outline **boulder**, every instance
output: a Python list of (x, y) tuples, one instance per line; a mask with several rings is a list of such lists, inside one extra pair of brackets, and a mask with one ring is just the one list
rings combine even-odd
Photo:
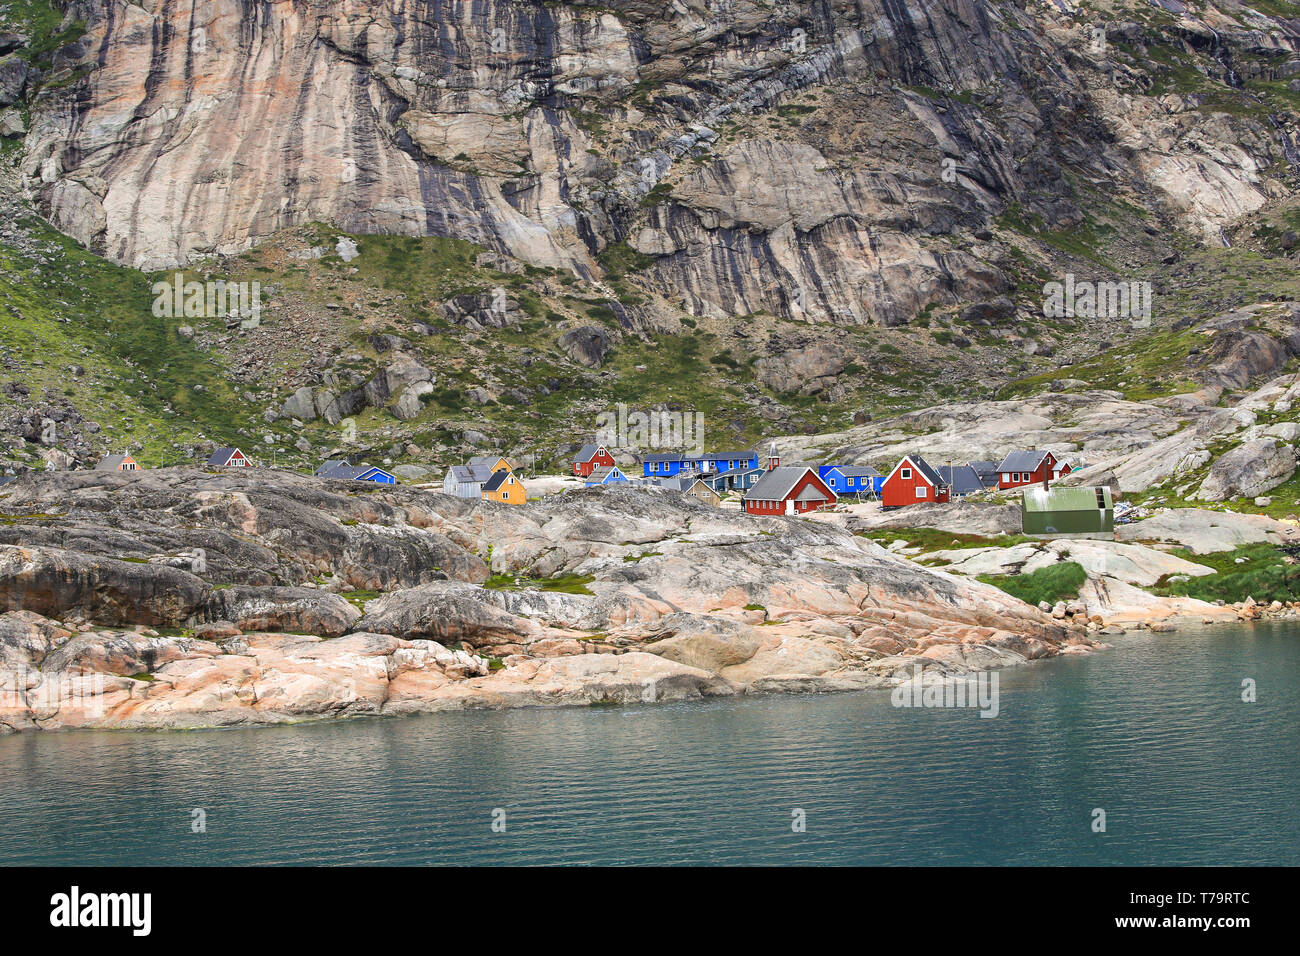
[(1293, 449), (1272, 439), (1259, 439), (1245, 443), (1225, 453), (1215, 460), (1208, 475), (1194, 496), (1203, 500), (1216, 501), (1239, 497), (1255, 497), (1263, 494), (1288, 480), (1296, 471), (1296, 457)]
[(46, 547), (28, 548), (0, 545), (0, 609), (33, 611), (43, 616), (63, 619), (71, 617), (106, 625), (131, 624), (177, 626), (189, 617), (207, 598), (212, 588), (197, 576), (179, 569), (155, 564), (135, 563)]
[(611, 338), (607, 330), (598, 326), (585, 325), (565, 331), (559, 338), (558, 344), (572, 360), (590, 368), (600, 368), (611, 346)]
[(1160, 541), (1178, 544), (1198, 554), (1206, 554), (1234, 549), (1244, 545), (1260, 543), (1279, 543), (1287, 539), (1290, 527), (1267, 517), (1194, 509), (1179, 508), (1166, 511), (1146, 519), (1116, 527), (1116, 537), (1123, 541)]
[(6, 107), (18, 102), (22, 95), (28, 77), (29, 69), (27, 62), (17, 54), (10, 54), (0, 57), (0, 107)]
[(203, 607), (195, 612), (192, 623), (231, 622), (242, 632), (284, 632), (331, 637), (346, 633), (361, 616), (361, 612), (347, 600), (336, 594), (311, 588), (235, 586), (213, 590)]

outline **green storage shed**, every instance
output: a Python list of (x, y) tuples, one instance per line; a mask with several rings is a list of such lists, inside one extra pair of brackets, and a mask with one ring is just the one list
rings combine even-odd
[(1076, 537), (1109, 538), (1113, 536), (1114, 524), (1114, 510), (1111, 489), (1105, 486), (1050, 487), (1033, 486), (1022, 489), (1022, 526), (1024, 534), (1037, 537)]

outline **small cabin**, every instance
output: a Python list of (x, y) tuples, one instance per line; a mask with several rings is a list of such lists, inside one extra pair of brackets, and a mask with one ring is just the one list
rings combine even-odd
[(443, 493), (464, 498), (481, 499), (484, 485), (490, 480), (493, 474), (485, 465), (453, 465), (448, 471), (443, 482)]
[(1114, 530), (1114, 508), (1111, 488), (1104, 486), (1049, 487), (1034, 486), (1023, 489), (1021, 508), (1023, 533), (1031, 537), (1048, 538), (1089, 538), (1112, 539)]
[(252, 462), (244, 455), (240, 449), (233, 447), (223, 447), (215, 450), (206, 462), (208, 467), (225, 468), (245, 468), (252, 467)]
[(685, 492), (711, 507), (720, 507), (722, 497), (712, 485), (702, 479), (696, 478), (685, 491)]
[(314, 472), (315, 476), (319, 477), (344, 480), (364, 481), (387, 485), (395, 485), (399, 483), (396, 476), (378, 467), (364, 464), (355, 466), (345, 461), (339, 460), (333, 460), (325, 463)]
[(596, 468), (615, 466), (615, 460), (604, 445), (590, 444), (582, 446), (573, 462), (573, 475), (581, 477), (589, 477)]
[(96, 465), (95, 470), (127, 472), (134, 472), (142, 469), (130, 454), (108, 455)]
[(837, 496), (810, 466), (779, 466), (765, 472), (764, 476), (746, 493), (743, 500), (744, 510), (748, 513), (756, 515), (789, 515), (802, 514), (836, 504)]
[(488, 481), (484, 483), (481, 495), (483, 499), (511, 505), (522, 505), (526, 503), (527, 497), (522, 481), (514, 475), (512, 470), (506, 468), (493, 471)]
[(585, 487), (591, 487), (628, 481), (627, 477), (617, 466), (613, 465), (596, 469), (589, 475), (584, 483)]
[(999, 488), (1004, 490), (1032, 484), (1042, 484), (1054, 477), (1053, 470), (1057, 463), (1056, 457), (1050, 451), (1034, 450), (1032, 451), (1017, 451), (1009, 453), (998, 466)]
[(947, 503), (950, 499), (950, 489), (939, 473), (918, 454), (913, 453), (905, 456), (898, 462), (882, 484), (881, 501), (883, 509), (891, 509), (921, 503)]

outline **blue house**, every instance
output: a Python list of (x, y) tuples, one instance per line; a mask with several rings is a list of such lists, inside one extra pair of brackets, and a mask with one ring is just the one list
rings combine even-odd
[(584, 487), (590, 487), (614, 483), (627, 482), (627, 478), (617, 466), (596, 468), (586, 479), (584, 483)]
[(822, 465), (817, 468), (819, 477), (838, 495), (865, 493), (879, 495), (886, 478), (870, 466)]
[(343, 460), (332, 460), (326, 462), (313, 473), (318, 477), (372, 482), (387, 485), (394, 485), (399, 482), (394, 475), (381, 468), (364, 464), (354, 466)]
[(753, 451), (729, 451), (696, 455), (685, 455), (677, 453), (645, 455), (642, 461), (644, 477), (672, 477), (680, 473), (698, 475), (725, 472), (758, 467), (758, 453)]

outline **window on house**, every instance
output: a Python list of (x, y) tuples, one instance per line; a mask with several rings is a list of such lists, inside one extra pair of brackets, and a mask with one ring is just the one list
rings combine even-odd
[(912, 470), (909, 468), (903, 468), (900, 472), (900, 477), (905, 480), (910, 480), (912, 477)]
[(915, 490), (915, 495), (918, 499), (927, 497), (928, 493), (928, 489), (924, 486), (918, 486)]

